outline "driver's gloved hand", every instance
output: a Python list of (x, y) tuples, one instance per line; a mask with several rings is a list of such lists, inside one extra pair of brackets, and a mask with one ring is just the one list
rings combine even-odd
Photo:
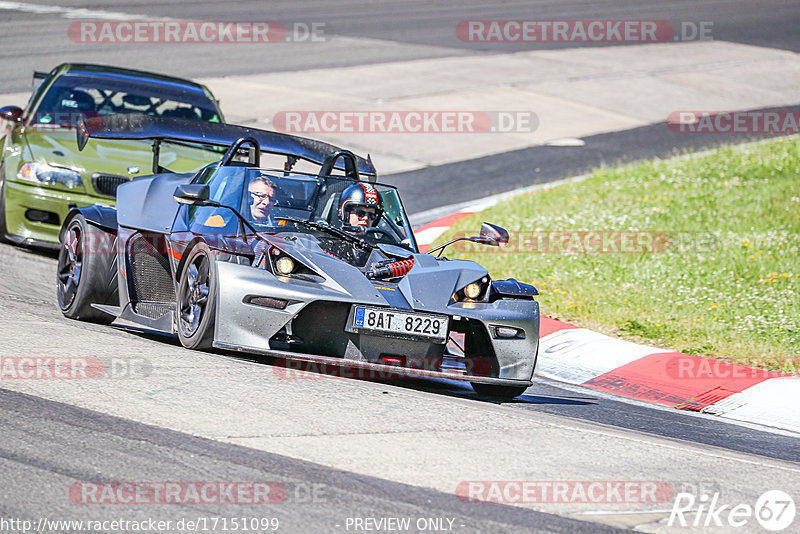
[(361, 226), (353, 226), (344, 224), (342, 227), (342, 229), (350, 233), (358, 236), (362, 236), (366, 235), (366, 231), (367, 227)]

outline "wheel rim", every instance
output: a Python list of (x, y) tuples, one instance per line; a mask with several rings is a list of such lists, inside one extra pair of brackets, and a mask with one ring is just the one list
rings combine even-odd
[(82, 248), (82, 240), (83, 234), (79, 224), (73, 224), (69, 228), (63, 245), (59, 254), (57, 277), (58, 281), (58, 295), (60, 307), (65, 310), (70, 307), (74, 300), (79, 286), (82, 268), (83, 253)]
[(207, 306), (209, 290), (209, 263), (205, 254), (198, 254), (187, 267), (185, 279), (181, 286), (181, 293), (179, 314), (181, 332), (186, 337), (190, 337), (196, 333), (204, 316)]

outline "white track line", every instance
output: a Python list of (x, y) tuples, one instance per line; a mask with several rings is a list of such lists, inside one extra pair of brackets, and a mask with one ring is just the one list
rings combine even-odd
[(138, 14), (133, 14), (100, 10), (94, 10), (82, 8), (72, 8), (53, 5), (44, 5), (19, 2), (0, 1), (0, 10), (15, 11), (37, 14), (54, 14), (69, 19), (88, 19), (111, 20), (167, 20), (167, 19)]

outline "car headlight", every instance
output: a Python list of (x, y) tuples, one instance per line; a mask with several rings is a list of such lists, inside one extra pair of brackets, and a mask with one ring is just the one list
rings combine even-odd
[(257, 262), (254, 266), (264, 269), (277, 276), (286, 277), (281, 280), (286, 281), (289, 279), (302, 280), (314, 282), (320, 282), (324, 281), (324, 277), (320, 276), (317, 272), (306, 266), (303, 262), (292, 257), (275, 246), (267, 245), (269, 252), (262, 257), (256, 251), (256, 257), (253, 259)]
[(278, 273), (283, 275), (287, 275), (291, 274), (294, 270), (295, 266), (295, 262), (291, 258), (287, 256), (282, 256), (276, 261), (275, 266)]
[(490, 278), (487, 276), (486, 276), (465, 286), (452, 294), (449, 304), (452, 304), (456, 302), (476, 302), (485, 301), (488, 294), (487, 290), (490, 283)]
[(480, 284), (476, 282), (474, 282), (467, 285), (464, 289), (464, 293), (467, 298), (472, 299), (477, 299), (480, 295), (482, 291), (482, 288)]
[(18, 174), (18, 179), (44, 185), (55, 184), (59, 184), (71, 189), (79, 187), (84, 187), (80, 173), (71, 169), (56, 167), (44, 163), (34, 162), (23, 164)]

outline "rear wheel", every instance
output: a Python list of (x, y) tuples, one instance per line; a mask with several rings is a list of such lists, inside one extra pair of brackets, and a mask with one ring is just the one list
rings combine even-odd
[(182, 270), (177, 298), (177, 328), (180, 341), (184, 347), (192, 349), (206, 349), (212, 346), (214, 333), (216, 284), (212, 252), (205, 244), (200, 243), (192, 249)]
[(118, 305), (118, 292), (116, 272), (115, 236), (89, 224), (82, 215), (78, 214), (71, 219), (64, 232), (58, 259), (57, 272), (57, 294), (59, 306), (63, 314), (68, 318), (107, 324), (113, 322), (114, 316), (93, 308), (92, 303)]
[(528, 386), (512, 386), (478, 383), (473, 382), (471, 384), (474, 390), (480, 395), (487, 397), (509, 400), (521, 395), (527, 390)]

